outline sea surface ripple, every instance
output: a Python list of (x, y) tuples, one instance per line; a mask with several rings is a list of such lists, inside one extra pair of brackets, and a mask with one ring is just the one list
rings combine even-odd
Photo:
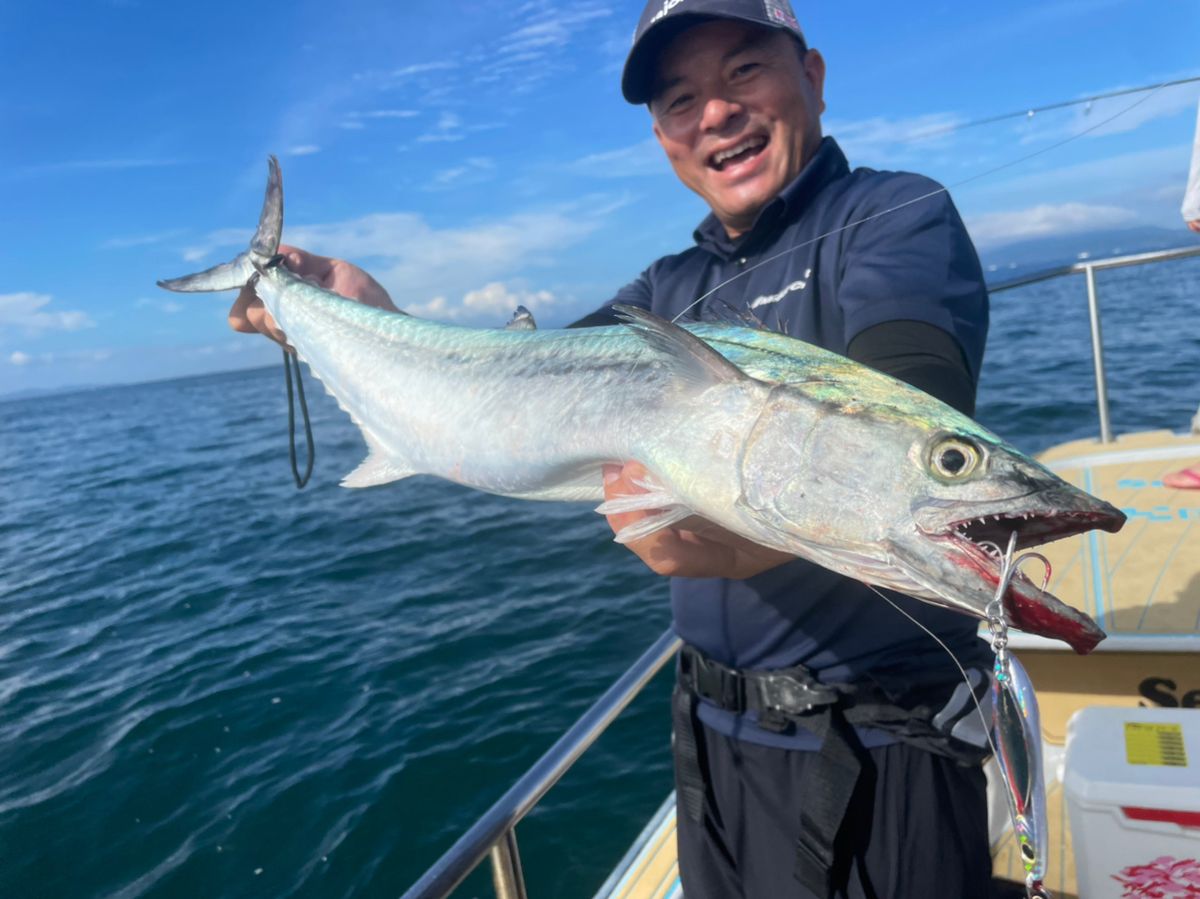
[[(310, 379), (308, 387), (319, 451), (311, 487), (296, 492), (287, 469), (282, 373), (271, 369), (7, 401), (0, 411), (0, 897), (396, 896), (405, 890), (669, 624), (665, 583), (645, 572), (585, 505), (521, 503), (423, 478), (357, 492), (336, 485), (365, 453), (358, 431)], [(589, 897), (670, 787), (668, 679), (661, 676), (518, 830), (531, 896)], [(1097, 432), (1083, 279), (1072, 277), (997, 296), (980, 394), (979, 419), (1027, 451)], [(1200, 400), (1200, 260), (1100, 274), (1113, 420), (1118, 430), (1185, 427)], [(486, 873), (479, 872), (457, 894), (491, 895)]]

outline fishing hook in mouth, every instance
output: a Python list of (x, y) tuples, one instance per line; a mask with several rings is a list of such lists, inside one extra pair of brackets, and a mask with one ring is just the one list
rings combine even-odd
[(1040, 589), (1044, 593), (1052, 576), (1052, 565), (1044, 555), (1035, 551), (1028, 551), (1015, 556), (1018, 538), (1018, 531), (1012, 531), (1006, 547), (1002, 552), (998, 545), (989, 541), (980, 541), (979, 545), (994, 551), (994, 556), (1000, 560), (1000, 569), (998, 582), (993, 598), (983, 610), (992, 636), (994, 650), (997, 637), (1002, 641), (1000, 649), (1003, 650), (1007, 643), (1007, 622), (1003, 600), (1011, 586), (1013, 580), (1020, 571), (1022, 565), (1031, 560), (1041, 561), (1043, 568), (1043, 576)]

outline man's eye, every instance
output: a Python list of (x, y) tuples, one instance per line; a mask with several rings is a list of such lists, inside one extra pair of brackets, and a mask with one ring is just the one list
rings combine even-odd
[(668, 112), (677, 112), (683, 110), (690, 102), (692, 98), (690, 94), (682, 94), (669, 100), (665, 110)]
[(759, 63), (755, 62), (750, 63), (745, 63), (738, 66), (732, 71), (732, 77), (736, 79), (746, 77), (759, 67)]

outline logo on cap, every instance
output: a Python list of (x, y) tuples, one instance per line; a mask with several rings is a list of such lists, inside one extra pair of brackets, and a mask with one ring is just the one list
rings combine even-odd
[(685, 0), (663, 0), (663, 4), (661, 8), (652, 18), (649, 24), (653, 24), (670, 13), (673, 9)]
[(764, 0), (764, 9), (768, 18), (798, 31), (799, 27), (798, 22), (787, 0)]

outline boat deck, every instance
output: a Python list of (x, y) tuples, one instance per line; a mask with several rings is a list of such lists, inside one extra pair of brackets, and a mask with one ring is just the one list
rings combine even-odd
[(1043, 550), (1055, 566), (1050, 591), (1091, 614), (1110, 636), (1100, 647), (1105, 651), (1123, 649), (1196, 648), (1195, 636), (1200, 635), (1200, 527), (1200, 491), (1175, 490), (1162, 486), (1162, 476), (1190, 462), (1200, 462), (1200, 435), (1177, 435), (1165, 430), (1126, 435), (1105, 446), (1092, 440), (1076, 441), (1056, 447), (1042, 455), (1040, 460), (1067, 481), (1116, 505), (1130, 517), (1123, 530), (1114, 535), (1094, 531), (1052, 544)]
[(673, 791), (651, 819), (605, 883), (596, 894), (595, 899), (682, 899), (677, 860), (675, 795)]

